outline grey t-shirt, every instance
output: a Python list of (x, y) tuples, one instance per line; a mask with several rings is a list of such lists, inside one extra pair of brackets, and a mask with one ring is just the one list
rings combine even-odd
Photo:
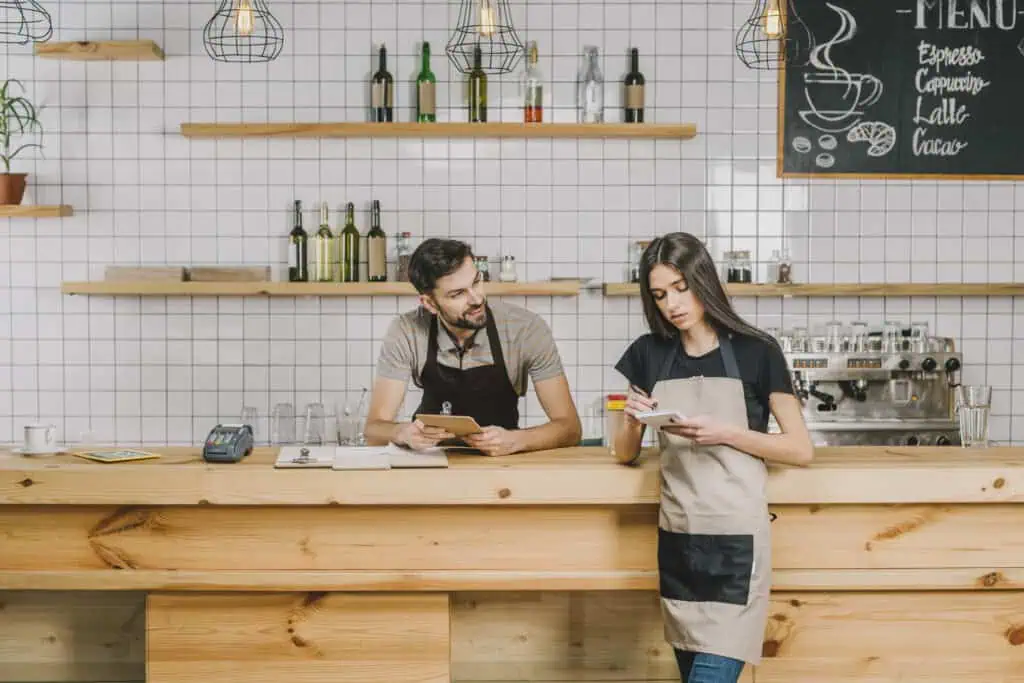
[[(540, 316), (524, 308), (499, 301), (488, 301), (496, 325), (510, 381), (520, 396), (526, 393), (529, 377), (535, 383), (565, 374), (561, 360), (549, 327)], [(391, 323), (382, 344), (377, 366), (377, 376), (403, 381), (413, 380), (417, 385), (425, 362), (432, 315), (422, 307), (398, 317)], [(494, 364), (486, 329), (480, 329), (468, 344), (464, 356), (460, 358), (454, 341), (439, 322), (437, 363), (452, 367), (465, 369)]]

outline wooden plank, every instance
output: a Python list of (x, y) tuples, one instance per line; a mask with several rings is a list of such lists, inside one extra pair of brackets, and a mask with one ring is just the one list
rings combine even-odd
[(53, 217), (65, 217), (73, 215), (73, 208), (69, 205), (0, 205), (0, 217), (16, 218), (23, 217), (47, 218)]
[[(311, 283), (219, 281), (159, 282), (147, 281), (94, 281), (72, 282), (62, 282), (62, 293), (69, 294), (119, 296), (260, 296), (283, 297), (312, 296), (415, 296), (416, 292), (410, 283), (403, 282)], [(577, 296), (581, 287), (579, 280), (559, 281), (534, 282), (489, 282), (484, 285), (485, 293), (494, 296)]]
[(452, 597), (452, 676), (455, 681), (561, 681), (680, 680), (672, 649), (664, 640), (658, 597), (655, 593), (583, 593), (459, 593)]
[(143, 596), (139, 593), (102, 594), (74, 592), (1, 592), (0, 597), (0, 682), (29, 683), (55, 681), (141, 681), (144, 676), (144, 621)]
[(270, 282), (272, 275), (270, 266), (191, 266), (188, 270), (188, 280), (195, 282)]
[[(92, 591), (233, 591), (286, 592), (299, 588), (306, 590), (363, 592), (393, 591), (414, 592), (487, 591), (556, 591), (561, 590), (612, 591), (656, 590), (658, 586), (657, 570), (557, 571), (537, 570), (444, 570), (391, 571), (387, 570), (178, 570), (138, 569), (132, 570), (89, 569), (85, 570), (0, 570), (0, 590), (54, 591), (59, 590)], [(1024, 567), (942, 567), (938, 568), (868, 569), (776, 569), (772, 572), (774, 590), (884, 591), (907, 590), (1024, 590)]]
[(1024, 680), (1024, 593), (938, 593), (792, 593), (773, 596), (771, 616), (765, 639), (764, 653), (768, 656), (755, 672), (756, 683), (853, 683), (870, 682), (931, 683), (945, 681), (1007, 682)]
[[(819, 283), (782, 285), (774, 284), (749, 284), (725, 283), (725, 289), (730, 296), (741, 297), (887, 297), (910, 296), (1024, 296), (1024, 283)], [(604, 294), (610, 297), (639, 296), (639, 285), (634, 283), (605, 283)]]
[[(608, 572), (656, 570), (657, 507), (524, 507), (510, 510), (494, 507), (228, 507), (206, 506), (143, 508), (17, 506), (0, 508), (0, 538), (6, 537), (0, 568), (8, 572), (114, 570), (238, 571), (238, 558), (245, 557), (246, 570), (419, 572), (424, 571)], [(1019, 505), (961, 505), (957, 506), (887, 506), (779, 507), (773, 528), (773, 564), (778, 569), (824, 570), (961, 568), (986, 568), (985, 573), (1024, 568), (1024, 528)]]
[[(66, 455), (42, 458), (28, 458), (0, 451), (0, 505), (22, 504), (411, 505), (657, 505), (660, 493), (658, 466), (654, 457), (645, 455), (639, 467), (619, 466), (605, 448), (565, 449), (497, 458), (451, 455), (449, 469), (327, 472), (319, 470), (281, 472), (272, 468), (277, 449), (259, 448), (241, 463), (216, 465), (203, 462), (197, 448), (158, 448), (164, 458), (112, 466)], [(771, 467), (767, 491), (772, 504), (847, 504), (1024, 502), (1024, 449), (1008, 447), (987, 449), (921, 448), (918, 454), (908, 449), (860, 448), (818, 449), (813, 466), (805, 468)]]
[(569, 138), (592, 139), (616, 138), (625, 139), (690, 139), (696, 136), (696, 125), (691, 123), (665, 124), (633, 124), (613, 123), (593, 124), (559, 123), (530, 124), (510, 122), (473, 123), (457, 122), (416, 123), (410, 122), (381, 123), (347, 122), (331, 123), (301, 122), (273, 122), (265, 123), (181, 123), (181, 135), (190, 138), (236, 138), (259, 137), (316, 138), (371, 138), (378, 137), (401, 138)]
[(301, 683), (449, 683), (449, 602), (447, 594), (353, 595), (334, 593), (250, 594), (210, 594), (191, 596), (155, 593), (148, 597), (146, 611), (146, 683), (224, 682), (275, 683), (285, 680)]
[(139, 40), (77, 41), (59, 42), (35, 42), (34, 47), (35, 56), (45, 58), (79, 61), (106, 60), (125, 61), (163, 61), (165, 57), (163, 50), (152, 40), (143, 39)]

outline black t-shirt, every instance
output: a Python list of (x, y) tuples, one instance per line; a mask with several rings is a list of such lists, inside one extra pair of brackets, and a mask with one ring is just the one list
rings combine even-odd
[[(688, 355), (678, 338), (667, 339), (648, 333), (634, 341), (625, 352), (615, 367), (630, 382), (650, 394), (659, 379), (681, 379), (698, 376), (711, 377), (727, 377), (720, 346), (702, 356), (694, 357)], [(733, 334), (731, 340), (748, 406), (748, 423), (750, 429), (763, 432), (767, 430), (770, 394), (777, 392), (791, 394), (795, 393), (784, 355), (779, 347), (764, 340), (752, 336)], [(667, 376), (659, 378), (658, 375), (670, 353), (675, 355)], [(761, 409), (752, 412), (752, 403)]]

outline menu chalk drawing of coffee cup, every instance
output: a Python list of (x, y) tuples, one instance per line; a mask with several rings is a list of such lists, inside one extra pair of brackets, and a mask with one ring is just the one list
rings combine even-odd
[(868, 108), (879, 100), (884, 90), (882, 81), (871, 74), (850, 72), (834, 62), (831, 54), (832, 48), (853, 39), (857, 30), (856, 20), (850, 12), (831, 3), (825, 4), (839, 16), (840, 27), (830, 40), (815, 47), (811, 53), (810, 64), (816, 71), (804, 74), (804, 93), (808, 108), (798, 111), (799, 115), (806, 124), (823, 133), (843, 133), (862, 121)]

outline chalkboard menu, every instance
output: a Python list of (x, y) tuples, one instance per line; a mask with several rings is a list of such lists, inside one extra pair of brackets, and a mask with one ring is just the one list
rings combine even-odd
[(819, 175), (1005, 178), (1024, 175), (1024, 0), (788, 0), (787, 31), (807, 44), (783, 72), (780, 87), (779, 174), (784, 176)]

